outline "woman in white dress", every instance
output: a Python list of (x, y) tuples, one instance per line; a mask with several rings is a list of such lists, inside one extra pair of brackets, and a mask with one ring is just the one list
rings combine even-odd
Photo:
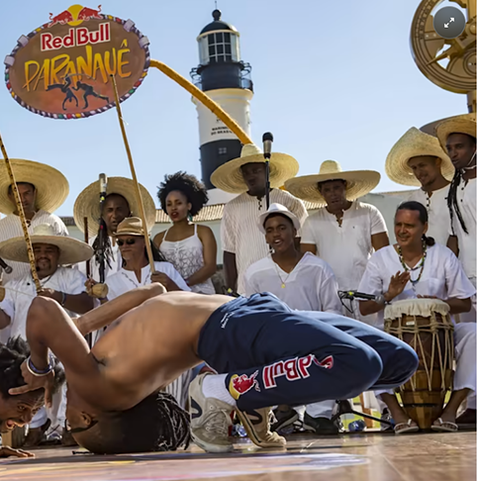
[[(385, 247), (373, 254), (368, 263), (360, 284), (358, 290), (377, 296), (376, 300), (360, 301), (359, 305), (362, 315), (377, 313), (383, 327), (384, 311), (385, 305), (399, 300), (423, 298), (433, 298), (441, 300), (448, 304), (451, 315), (467, 312), (471, 309), (471, 299), (477, 292), (467, 277), (459, 261), (451, 250), (441, 244), (435, 244), (434, 239), (426, 236), (428, 225), (428, 215), (425, 206), (415, 201), (407, 201), (399, 206), (395, 215), (395, 233), (397, 244)], [(433, 423), (432, 430), (447, 432), (457, 431), (456, 414), (461, 403), (476, 392), (476, 323), (460, 323), (455, 325), (454, 334), (456, 361), (456, 369), (452, 394), (441, 416)], [(400, 406), (392, 391), (377, 393), (387, 405), (396, 424), (395, 433), (403, 433), (417, 431), (418, 427), (407, 415)]]
[(158, 196), (163, 210), (170, 218), (173, 224), (169, 229), (156, 235), (153, 242), (163, 254), (166, 259), (176, 268), (192, 291), (205, 294), (216, 294), (211, 278), (217, 270), (216, 259), (217, 245), (213, 232), (209, 227), (195, 224), (191, 220), (204, 206), (208, 200), (207, 191), (204, 186), (196, 177), (183, 172), (179, 172), (165, 177), (165, 181), (159, 187)]

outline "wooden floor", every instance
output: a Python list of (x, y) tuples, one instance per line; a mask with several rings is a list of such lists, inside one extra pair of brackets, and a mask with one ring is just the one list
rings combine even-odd
[(467, 481), (476, 479), (476, 432), (447, 434), (421, 434), (397, 436), (390, 434), (359, 434), (337, 437), (319, 438), (306, 435), (289, 437), (287, 451), (268, 451), (257, 449), (246, 440), (237, 444), (235, 453), (220, 455), (209, 455), (194, 446), (183, 452), (153, 454), (106, 456), (94, 456), (84, 453), (72, 454), (72, 448), (60, 448), (35, 451), (36, 459), (9, 459), (0, 462), (0, 478), (18, 481), (79, 481), (194, 480), (207, 479), (235, 481), (310, 481), (314, 480), (341, 481)]

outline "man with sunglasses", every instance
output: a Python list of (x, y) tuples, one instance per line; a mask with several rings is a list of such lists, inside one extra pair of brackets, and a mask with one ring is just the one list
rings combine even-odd
[[(84, 315), (74, 323), (58, 303), (51, 299), (35, 298), (29, 312), (26, 334), (32, 354), (20, 369), (27, 385), (8, 391), (13, 395), (44, 387), (48, 395), (52, 378), (48, 354), (50, 349), (63, 364), (68, 384), (67, 418), (76, 442), (95, 453), (123, 453), (176, 449), (189, 440), (189, 416), (168, 396), (157, 391), (203, 360), (219, 374), (203, 373), (190, 386), (191, 434), (197, 445), (210, 452), (224, 452), (233, 449), (228, 434), (232, 412), (237, 409), (243, 411), (288, 403), (294, 405), (332, 399), (351, 398), (368, 389), (392, 388), (402, 384), (412, 375), (418, 365), (416, 353), (402, 341), (360, 322), (331, 313), (294, 311), (272, 294), (266, 293), (236, 298), (220, 295), (203, 295), (190, 292), (167, 292), (161, 284), (153, 283), (128, 292)], [(108, 325), (105, 334), (90, 350), (83, 335)]]

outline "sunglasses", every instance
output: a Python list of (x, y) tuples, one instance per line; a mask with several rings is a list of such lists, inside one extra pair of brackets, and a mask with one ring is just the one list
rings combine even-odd
[(133, 245), (136, 243), (136, 239), (132, 238), (129, 238), (124, 241), (125, 240), (118, 239), (117, 242), (118, 246), (123, 246), (124, 244), (129, 245)]

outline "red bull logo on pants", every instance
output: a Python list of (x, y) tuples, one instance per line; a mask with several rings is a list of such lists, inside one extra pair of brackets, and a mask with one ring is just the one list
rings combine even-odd
[(236, 400), (243, 394), (249, 391), (254, 387), (256, 391), (260, 392), (260, 388), (258, 382), (256, 378), (260, 372), (257, 369), (253, 374), (249, 376), (245, 374), (240, 375), (236, 374), (232, 375), (230, 379), (229, 386), (229, 391), (232, 397)]
[(331, 369), (333, 366), (333, 356), (328, 356), (321, 361), (318, 361), (313, 353), (303, 357), (298, 357), (285, 361), (278, 361), (268, 366), (264, 367), (263, 374), (263, 382), (266, 389), (276, 388), (276, 378), (283, 376), (285, 376), (288, 381), (294, 381), (307, 378), (310, 376), (308, 369), (313, 363), (318, 366), (327, 369)]

